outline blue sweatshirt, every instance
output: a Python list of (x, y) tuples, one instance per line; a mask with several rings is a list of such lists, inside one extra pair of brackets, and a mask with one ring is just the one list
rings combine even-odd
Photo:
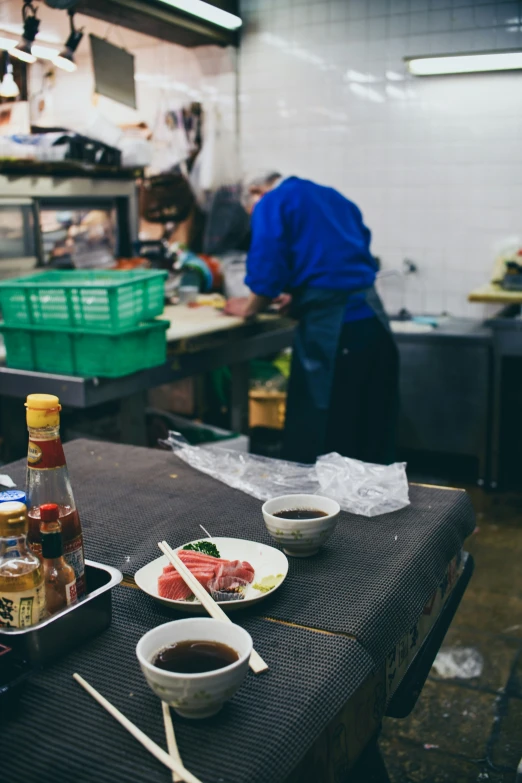
[[(291, 177), (282, 181), (280, 185), (262, 197), (254, 209), (252, 217), (252, 241), (247, 260), (246, 284), (255, 294), (272, 298), (300, 287), (353, 290), (373, 285), (376, 275), (377, 265), (369, 250), (371, 234), (363, 222), (361, 213), (357, 206), (334, 189), (295, 177)], [(361, 296), (353, 296), (347, 308), (345, 322), (371, 317), (374, 313)]]

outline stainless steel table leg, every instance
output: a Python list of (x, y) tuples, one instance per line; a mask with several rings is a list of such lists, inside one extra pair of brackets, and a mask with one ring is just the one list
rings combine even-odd
[(502, 356), (500, 351), (494, 351), (493, 368), (492, 399), (491, 434), (490, 480), (490, 485), (492, 489), (497, 488), (499, 480), (500, 468), (500, 447), (501, 425), (502, 378), (502, 373), (503, 365)]
[(248, 396), (249, 386), (250, 367), (248, 362), (232, 364), (230, 368), (231, 372), (231, 429), (235, 432), (243, 434), (248, 434), (249, 430), (249, 412), (248, 408), (249, 400)]

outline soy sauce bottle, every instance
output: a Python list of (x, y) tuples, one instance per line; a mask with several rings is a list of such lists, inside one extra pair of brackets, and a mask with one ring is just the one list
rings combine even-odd
[(45, 590), (45, 600), (47, 612), (52, 615), (77, 601), (75, 572), (71, 566), (67, 564), (63, 555), (62, 531), (58, 516), (58, 506), (54, 504), (45, 504), (40, 507), (41, 517), (41, 525), (40, 529)]
[(28, 500), (29, 535), (28, 540), (32, 549), (41, 559), (41, 534), (40, 530), (41, 518), (40, 506), (51, 503), (58, 505), (58, 514), (62, 532), (63, 552), (66, 562), (73, 568), (76, 578), (76, 587), (78, 599), (85, 593), (85, 566), (82, 529), (71, 486), (64, 453), (59, 433), (61, 405), (57, 396), (44, 394), (32, 394), (27, 397), (26, 405), (29, 436), (26, 492)]
[(43, 569), (39, 559), (27, 546), (27, 537), (28, 523), (25, 504), (17, 502), (5, 502), (0, 505), (0, 627), (21, 628), (33, 625), (45, 618), (45, 599)]

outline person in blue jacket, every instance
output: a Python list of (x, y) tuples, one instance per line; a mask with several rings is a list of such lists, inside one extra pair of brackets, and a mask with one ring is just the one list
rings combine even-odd
[(378, 265), (370, 251), (371, 231), (364, 225), (360, 209), (335, 189), (293, 176), (285, 178), (275, 172), (253, 181), (249, 189), (252, 211), (251, 227), (252, 233), (245, 281), (251, 292), (250, 297), (229, 300), (224, 312), (248, 318), (254, 316), (283, 295), (291, 295), (291, 314), (298, 322), (293, 349), (282, 457), (311, 464), (320, 454), (336, 451), (343, 455), (371, 462), (386, 464), (394, 460), (395, 428), (398, 406), (398, 354), (386, 315), (374, 286)]

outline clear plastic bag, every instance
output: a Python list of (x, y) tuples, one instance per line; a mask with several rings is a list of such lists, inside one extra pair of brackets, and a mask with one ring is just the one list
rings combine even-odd
[(476, 648), (456, 647), (451, 648), (443, 648), (438, 652), (433, 665), (434, 670), (439, 677), (446, 679), (472, 679), (480, 676), (483, 669), (484, 661), (480, 652)]
[(338, 501), (343, 510), (368, 517), (395, 511), (409, 505), (408, 487), (405, 463), (397, 463), (387, 466), (377, 465), (343, 457), (336, 453), (321, 456), (313, 466), (242, 453), (224, 448), (206, 449), (189, 445), (181, 434), (171, 431), (164, 444), (171, 447), (179, 457), (193, 467), (230, 486), (262, 500), (280, 495), (299, 493), (325, 495)]

